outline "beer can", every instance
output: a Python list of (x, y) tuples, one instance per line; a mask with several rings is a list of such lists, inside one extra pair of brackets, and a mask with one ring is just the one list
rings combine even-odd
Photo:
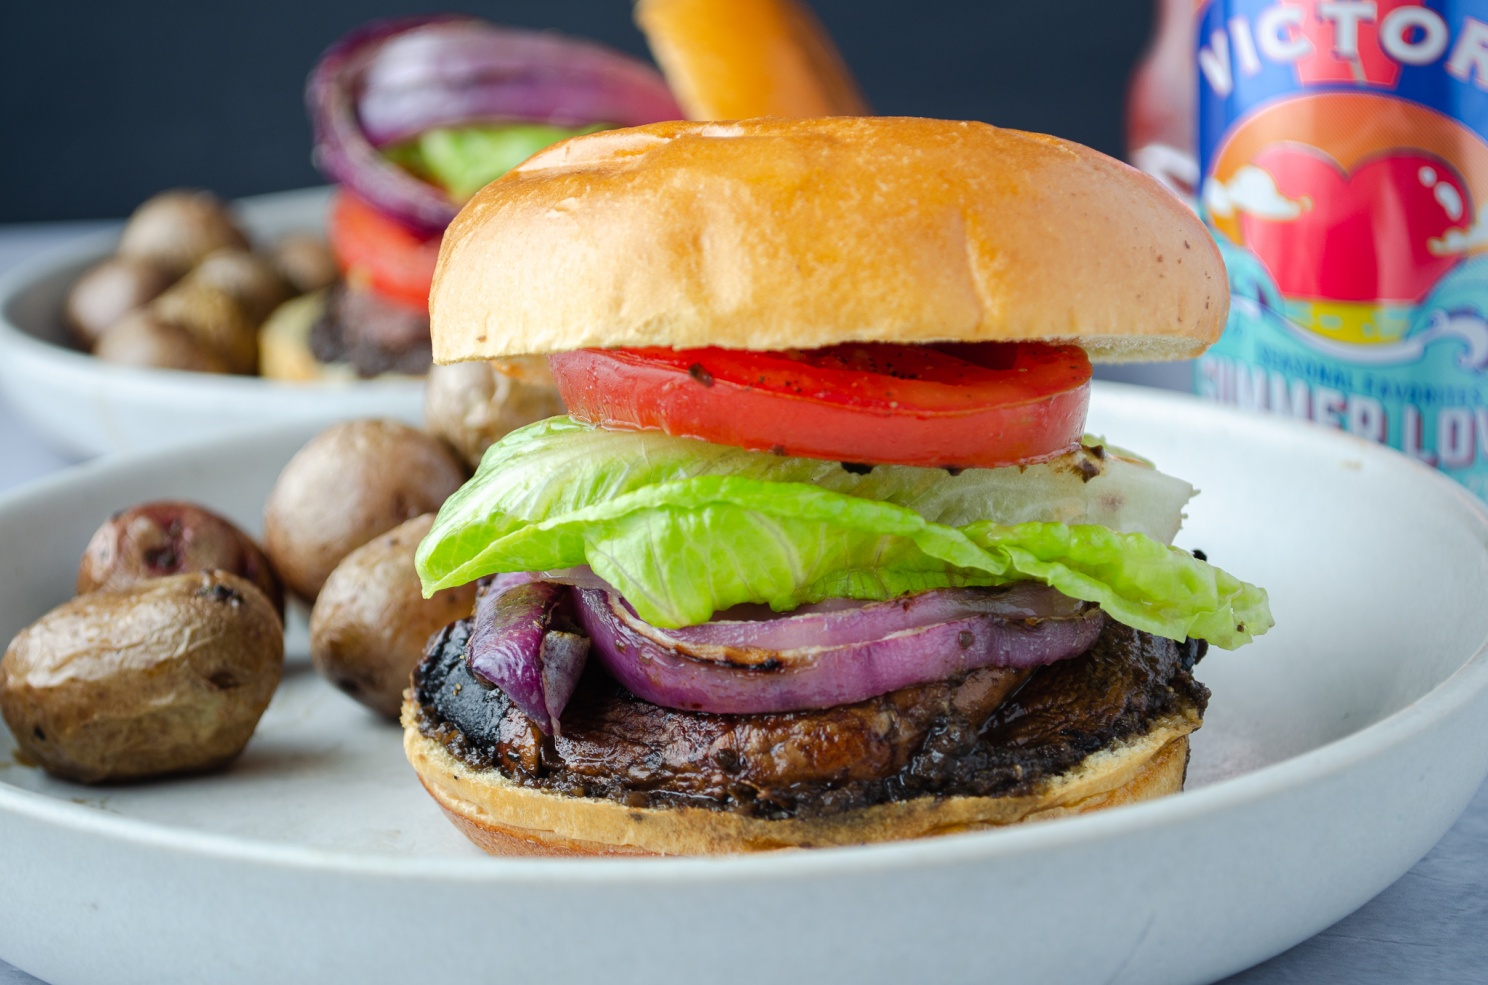
[(1210, 0), (1199, 7), (1196, 20), (1198, 204), (1225, 257), (1233, 299), (1222, 340), (1195, 364), (1198, 393), (1220, 401), (1312, 421), (1387, 444), (1454, 477), (1480, 496), (1488, 499), (1488, 211), (1488, 0), (1415, 3), (1386, 0)]

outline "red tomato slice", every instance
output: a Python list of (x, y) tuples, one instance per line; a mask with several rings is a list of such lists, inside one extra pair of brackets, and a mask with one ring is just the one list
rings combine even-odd
[(328, 228), (330, 245), (340, 268), (350, 277), (364, 277), (374, 290), (385, 297), (416, 308), (426, 309), (441, 241), (441, 236), (421, 237), (343, 189), (334, 196)]
[(1043, 461), (1071, 450), (1081, 439), (1087, 410), (1091, 369), (1087, 355), (1079, 347), (1024, 343), (984, 343), (917, 346), (874, 343), (784, 352), (751, 352), (713, 348), (688, 350), (655, 349), (583, 350), (548, 357), (561, 395), (574, 418), (612, 429), (651, 429), (750, 449), (847, 462), (945, 467), (992, 467)]

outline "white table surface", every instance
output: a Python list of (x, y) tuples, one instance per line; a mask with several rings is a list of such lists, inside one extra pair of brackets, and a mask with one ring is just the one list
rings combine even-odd
[[(1484, 785), (1462, 818), (1434, 849), (1404, 877), (1350, 917), (1282, 955), (1227, 980), (1226, 985), (1466, 985), (1488, 983), (1488, 787)], [(0, 494), (68, 465), (20, 424), (0, 400)], [(31, 254), (103, 227), (98, 222), (0, 226), (0, 272)], [(1123, 368), (1096, 374), (1106, 378), (1186, 389), (1187, 369), (1180, 366)], [(0, 960), (0, 985), (38, 985), (38, 980)]]

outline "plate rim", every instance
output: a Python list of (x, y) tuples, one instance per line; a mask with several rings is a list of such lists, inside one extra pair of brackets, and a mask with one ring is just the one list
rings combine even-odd
[[(745, 880), (792, 881), (838, 875), (944, 866), (1047, 851), (1193, 821), (1287, 793), (1386, 754), (1472, 703), (1488, 686), (1488, 637), (1488, 633), (1461, 665), (1429, 691), (1378, 721), (1300, 754), (1175, 796), (1096, 813), (991, 831), (817, 851), (664, 859), (579, 859), (410, 856), (361, 850), (331, 849), (200, 831), (125, 817), (0, 782), (0, 817), (12, 815), (92, 837), (221, 861), (356, 876), (519, 885), (532, 883), (586, 885), (702, 883)], [(1386, 447), (1329, 428), (1249, 414), (1195, 396), (1097, 380), (1096, 391), (1109, 401), (1197, 409), (1288, 442), (1337, 444), (1391, 468), (1410, 466), (1475, 520), (1480, 534), (1488, 541), (1488, 507), (1443, 474)], [(91, 460), (0, 495), (0, 513), (47, 497), (49, 493), (119, 469), (139, 469), (222, 445), (220, 435)], [(239, 432), (244, 439), (271, 442), (310, 427), (305, 422), (247, 426)]]

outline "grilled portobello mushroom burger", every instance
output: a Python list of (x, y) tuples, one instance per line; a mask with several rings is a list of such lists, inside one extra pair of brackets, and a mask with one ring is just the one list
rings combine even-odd
[(974, 829), (1110, 806), (1178, 791), (1209, 692), (1190, 675), (1208, 645), (1236, 648), (1272, 625), (1265, 593), (1171, 544), (1193, 487), (1083, 432), (1091, 361), (1193, 357), (1218, 337), (1228, 306), (1222, 261), (1197, 218), (1146, 175), (1074, 143), (980, 124), (892, 117), (659, 124), (576, 137), (538, 154), (475, 196), (445, 236), (431, 301), (435, 358), (445, 362), (545, 352), (570, 414), (519, 429), (491, 448), (474, 478), (445, 504), (416, 558), (426, 592), (485, 579), (475, 613), (433, 637), (403, 706), (406, 751), (426, 789), (473, 842), (496, 854), (687, 854), (862, 843)]

